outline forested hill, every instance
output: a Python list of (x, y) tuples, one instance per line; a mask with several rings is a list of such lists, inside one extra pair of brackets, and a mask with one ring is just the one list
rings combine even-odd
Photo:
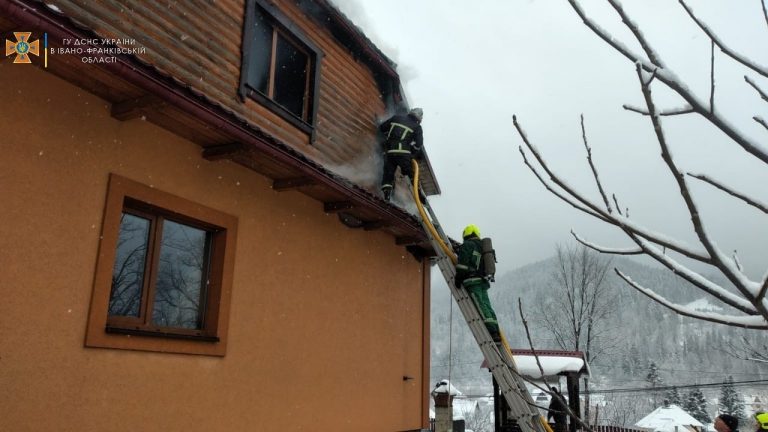
[[(657, 304), (633, 289), (618, 277), (612, 269), (616, 266), (636, 281), (673, 301), (684, 304), (695, 302), (698, 308), (727, 313), (732, 312), (717, 302), (666, 269), (644, 265), (630, 259), (619, 257), (614, 259), (605, 279), (610, 288), (612, 312), (604, 321), (605, 335), (601, 353), (591, 363), (593, 388), (620, 387), (643, 387), (650, 361), (657, 362), (663, 382), (671, 385), (722, 382), (729, 374), (737, 381), (768, 378), (768, 364), (738, 360), (729, 354), (729, 341), (736, 341), (743, 336), (766, 343), (768, 332), (750, 331), (708, 323), (680, 316)], [(560, 349), (539, 320), (545, 314), (560, 314), (564, 312), (543, 305), (548, 299), (560, 294), (552, 276), (559, 262), (555, 257), (503, 274), (492, 287), (490, 296), (505, 334), (513, 347), (530, 348), (518, 312), (518, 298), (522, 300), (523, 310), (530, 325), (536, 349)], [(432, 329), (432, 380), (448, 375), (448, 349), (453, 353), (450, 371), (460, 389), (462, 383), (473, 392), (483, 391), (483, 384), (490, 381), (487, 372), (479, 368), (482, 358), (456, 306), (453, 307), (453, 325), (449, 326), (450, 307), (448, 290), (438, 272), (433, 276)]]

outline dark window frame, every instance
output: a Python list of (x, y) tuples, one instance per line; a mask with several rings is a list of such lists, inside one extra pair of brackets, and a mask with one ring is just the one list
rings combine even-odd
[[(234, 251), (237, 232), (237, 218), (113, 174), (110, 176), (104, 215), (85, 345), (91, 347), (114, 348), (221, 356), (225, 355), (234, 263)], [(153, 324), (151, 320), (155, 289), (154, 276), (159, 268), (159, 254), (161, 245), (157, 244), (162, 236), (162, 223), (150, 227), (145, 263), (139, 317), (109, 315), (113, 271), (123, 212), (156, 221), (170, 221), (206, 231), (207, 272), (203, 275), (208, 284), (200, 299), (201, 329), (189, 329), (178, 327), (164, 327)]]
[[(238, 94), (241, 100), (245, 102), (247, 98), (253, 99), (296, 127), (311, 136), (313, 142), (318, 108), (321, 62), (324, 54), (294, 23), (272, 4), (264, 0), (247, 0), (245, 10), (243, 33), (241, 70)], [(270, 58), (271, 67), (268, 88), (268, 93), (273, 93), (273, 86), (275, 55), (274, 48), (277, 43), (278, 35), (300, 51), (308, 56), (310, 68), (307, 74), (307, 83), (305, 89), (305, 104), (306, 114), (303, 118), (296, 115), (260, 91), (254, 88), (248, 81), (248, 73), (256, 58), (253, 53), (253, 43), (257, 8), (266, 16), (273, 28), (272, 44), (273, 48)]]

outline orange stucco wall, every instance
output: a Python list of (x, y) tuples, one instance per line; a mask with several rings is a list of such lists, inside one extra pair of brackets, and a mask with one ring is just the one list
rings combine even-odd
[[(298, 431), (394, 431), (425, 427), (428, 345), (424, 340), (428, 278), (424, 267), (384, 233), (349, 229), (322, 211), (322, 204), (296, 192), (273, 192), (270, 180), (227, 161), (209, 162), (201, 158), (199, 147), (141, 119), (122, 122), (112, 119), (106, 102), (30, 65), (14, 65), (4, 59), (0, 65), (0, 273), (0, 430), (17, 431), (177, 431)], [(109, 173), (114, 173), (238, 217), (239, 223), (227, 353), (224, 358), (83, 347)]]

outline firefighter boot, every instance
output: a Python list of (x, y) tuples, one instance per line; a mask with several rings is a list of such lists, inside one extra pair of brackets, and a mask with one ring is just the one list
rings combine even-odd
[(493, 330), (489, 329), (489, 332), (492, 338), (493, 342), (497, 345), (501, 346), (502, 342), (502, 340), (500, 332), (497, 328)]

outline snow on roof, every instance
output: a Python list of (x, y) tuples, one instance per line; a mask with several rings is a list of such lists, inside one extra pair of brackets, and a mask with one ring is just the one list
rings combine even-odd
[[(540, 355), (538, 357), (542, 367), (545, 376), (553, 376), (567, 372), (573, 372), (577, 373), (585, 369), (585, 363), (583, 359), (575, 357)], [(514, 355), (513, 358), (520, 373), (533, 379), (540, 378), (542, 375), (535, 357), (530, 355)]]
[(685, 426), (692, 426), (701, 427), (704, 425), (677, 405), (670, 405), (666, 407), (660, 407), (649, 414), (635, 424), (636, 427), (651, 429), (655, 432), (682, 432)]
[(460, 396), (464, 394), (457, 389), (451, 384), (450, 384), (448, 380), (441, 380), (433, 391), (433, 393), (447, 393), (450, 386), (450, 394), (456, 396)]

